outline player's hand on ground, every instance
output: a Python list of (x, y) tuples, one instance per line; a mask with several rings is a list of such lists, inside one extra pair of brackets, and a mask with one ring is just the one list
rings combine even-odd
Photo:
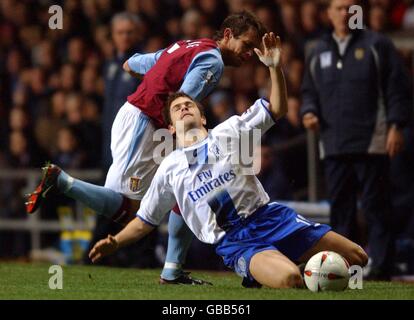
[(89, 257), (92, 261), (94, 263), (98, 261), (102, 258), (106, 256), (110, 255), (115, 252), (118, 248), (118, 243), (115, 238), (111, 235), (108, 235), (108, 237), (97, 242), (89, 254)]
[(280, 63), (281, 55), (281, 43), (280, 38), (275, 36), (273, 32), (265, 34), (262, 38), (263, 48), (263, 53), (259, 48), (254, 48), (254, 50), (257, 55), (262, 63), (269, 67), (278, 67)]
[(320, 127), (319, 124), (319, 120), (317, 116), (312, 113), (307, 113), (303, 116), (303, 120), (302, 121), (305, 128), (309, 130), (318, 131)]
[(386, 148), (388, 154), (390, 158), (394, 158), (397, 154), (401, 152), (404, 146), (404, 137), (402, 131), (393, 126), (389, 129), (387, 137)]

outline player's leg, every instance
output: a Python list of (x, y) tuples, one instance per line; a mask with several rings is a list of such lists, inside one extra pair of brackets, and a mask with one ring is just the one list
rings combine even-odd
[(210, 282), (190, 277), (188, 273), (183, 271), (182, 267), (185, 262), (187, 254), (194, 236), (193, 234), (186, 224), (180, 213), (178, 206), (176, 206), (170, 213), (168, 225), (168, 245), (165, 263), (160, 278), (160, 284), (179, 284), (177, 283), (186, 284), (211, 284)]
[(352, 265), (358, 265), (365, 266), (367, 262), (368, 258), (365, 252), (360, 246), (335, 232), (334, 233), (328, 225), (313, 222), (296, 213), (293, 209), (279, 205), (278, 212), (282, 217), (284, 227), (279, 232), (283, 230), (285, 234), (284, 237), (274, 242), (275, 247), (293, 261), (300, 263), (305, 263), (315, 254), (321, 251), (334, 251), (342, 255)]
[(71, 177), (62, 170), (57, 179), (58, 190), (67, 196), (83, 203), (83, 204), (109, 219), (113, 220), (123, 225), (125, 225), (134, 218), (140, 203), (140, 201), (128, 198), (120, 193), (109, 188), (95, 185)]
[(133, 210), (138, 206), (133, 201), (125, 197), (121, 194), (110, 189), (88, 183), (72, 177), (55, 165), (48, 165), (43, 168), (43, 177), (40, 184), (33, 193), (29, 194), (26, 204), (26, 211), (33, 214), (49, 194), (56, 192), (61, 193), (67, 196), (83, 203), (94, 210), (99, 214), (123, 224), (127, 224), (131, 218)]
[(312, 256), (319, 252), (324, 251), (332, 251), (336, 252), (341, 255), (347, 260), (350, 265), (356, 265), (365, 266), (368, 261), (368, 257), (364, 250), (360, 246), (346, 238), (333, 231), (329, 231), (324, 235), (309, 249), (300, 257), (298, 262), (302, 263), (306, 263)]
[[(146, 190), (142, 185), (149, 185), (149, 179), (156, 171), (156, 164), (151, 162), (152, 158), (153, 143), (152, 134), (154, 130), (148, 118), (138, 109), (126, 103), (119, 111), (114, 121), (111, 133), (111, 147), (113, 158), (113, 163), (108, 172), (105, 187), (95, 185), (73, 178), (56, 166), (50, 164), (45, 168), (42, 180), (35, 192), (31, 194), (26, 205), (28, 213), (34, 212), (51, 189), (56, 188), (60, 192), (83, 203), (105, 217), (115, 220), (122, 224), (126, 224), (134, 217), (141, 200)], [(140, 163), (139, 158), (144, 152), (146, 156)], [(143, 178), (139, 179), (141, 173)]]
[[(267, 237), (266, 241), (271, 244), (292, 261), (299, 263), (305, 263), (315, 254), (323, 250), (334, 251), (344, 256), (351, 265), (366, 265), (368, 259), (366, 254), (362, 248), (353, 242), (342, 236), (332, 231), (328, 225), (313, 222), (296, 213), (294, 210), (281, 204), (274, 203), (269, 205), (267, 220), (275, 220), (270, 227), (276, 231)], [(272, 214), (279, 217), (280, 221), (276, 221), (271, 214)]]
[(194, 236), (190, 229), (188, 228), (177, 207), (170, 212), (168, 224), (168, 244), (165, 263), (161, 274), (161, 278), (160, 282), (163, 283), (163, 280), (172, 280), (176, 279), (182, 275), (182, 266), (185, 262), (186, 256)]
[(256, 281), (265, 286), (272, 288), (299, 288), (303, 286), (303, 280), (299, 268), (283, 254), (276, 250), (266, 250), (255, 254), (250, 261), (249, 269), (250, 273)]

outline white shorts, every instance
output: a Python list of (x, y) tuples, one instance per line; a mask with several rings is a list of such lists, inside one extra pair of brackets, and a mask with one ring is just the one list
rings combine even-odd
[(111, 150), (113, 162), (107, 174), (105, 186), (124, 195), (129, 198), (137, 200), (141, 200), (145, 194), (149, 187), (158, 167), (153, 158), (153, 153), (154, 149), (160, 142), (153, 141), (153, 134), (156, 129), (149, 117), (139, 109), (128, 102), (126, 102), (119, 110), (113, 123), (111, 133)]

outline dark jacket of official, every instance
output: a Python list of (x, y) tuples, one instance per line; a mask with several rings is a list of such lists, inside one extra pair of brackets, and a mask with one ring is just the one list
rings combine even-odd
[(343, 56), (339, 52), (338, 46), (330, 31), (318, 41), (306, 60), (306, 69), (302, 86), (303, 103), (301, 110), (302, 115), (311, 112), (318, 116), (321, 128), (320, 137), (320, 149), (321, 157), (334, 155), (355, 154), (385, 154), (387, 130), (392, 123), (404, 127), (411, 117), (412, 111), (410, 78), (401, 58), (390, 40), (381, 34), (366, 30), (358, 30), (354, 32)]

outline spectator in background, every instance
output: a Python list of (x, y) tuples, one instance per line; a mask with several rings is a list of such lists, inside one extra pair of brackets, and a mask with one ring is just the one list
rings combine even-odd
[(321, 35), (323, 31), (320, 23), (318, 19), (318, 15), (320, 10), (318, 3), (312, 0), (307, 0), (302, 3), (300, 12), (300, 16), (302, 24), (302, 28), (304, 33), (304, 41), (308, 41), (316, 39)]
[(209, 126), (213, 127), (217, 125), (230, 117), (235, 114), (232, 108), (231, 97), (224, 91), (217, 91), (212, 93), (209, 99), (210, 103), (210, 109), (212, 114), (214, 118), (214, 124), (209, 124)]
[(59, 76), (60, 80), (59, 87), (67, 93), (74, 91), (76, 91), (78, 88), (79, 81), (78, 76), (78, 72), (76, 68), (73, 64), (67, 63), (61, 67)]
[(298, 96), (300, 95), (301, 85), (302, 80), (303, 68), (304, 67), (302, 61), (299, 59), (294, 59), (288, 64), (287, 68), (288, 72), (287, 73), (287, 83), (289, 92), (293, 95)]
[(16, 168), (30, 168), (39, 166), (45, 158), (45, 155), (43, 151), (38, 145), (33, 135), (31, 122), (28, 113), (23, 108), (15, 107), (10, 111), (9, 120), (9, 126), (10, 130), (9, 139), (8, 166)]
[(284, 32), (284, 28), (281, 21), (282, 20), (280, 14), (280, 9), (278, 5), (274, 3), (270, 3), (266, 4), (264, 3), (263, 5), (259, 5), (255, 11), (256, 14), (261, 22), (263, 23), (267, 30), (275, 30), (275, 33), (283, 36)]
[[(219, 29), (220, 25), (227, 15), (227, 8), (224, 1), (216, 0), (199, 0), (199, 4), (200, 8), (206, 19), (206, 24), (212, 27), (213, 31)], [(272, 29), (266, 29), (269, 30), (274, 30)]]
[(303, 39), (300, 22), (299, 17), (297, 14), (300, 4), (293, 2), (287, 1), (281, 3), (281, 17), (283, 22), (285, 34), (286, 38), (293, 43), (295, 47), (302, 52), (303, 50)]
[(36, 138), (39, 144), (44, 150), (48, 150), (49, 154), (53, 154), (56, 150), (55, 148), (56, 144), (56, 133), (63, 124), (66, 114), (65, 104), (66, 98), (66, 94), (62, 91), (56, 91), (51, 97), (49, 105), (48, 112), (39, 118), (34, 125), (34, 130)]
[(84, 40), (80, 37), (75, 37), (71, 39), (70, 39), (67, 46), (67, 62), (73, 65), (78, 69), (81, 69), (85, 61), (87, 54), (87, 49)]
[(302, 114), (304, 127), (311, 130), (321, 130), (321, 156), (324, 160), (324, 165), (328, 189), (331, 202), (331, 224), (334, 230), (351, 239), (355, 239), (355, 232), (358, 188), (361, 188), (361, 205), (367, 219), (369, 230), (369, 254), (372, 260), (372, 267), (370, 275), (371, 279), (389, 279), (391, 274), (394, 243), (390, 222), (391, 206), (389, 190), (389, 160), (401, 151), (403, 140), (401, 129), (407, 124), (411, 109), (409, 80), (400, 58), (390, 40), (379, 34), (366, 30), (350, 30), (348, 26), (348, 8), (352, 5), (356, 4), (356, 0), (331, 0), (328, 10), (328, 14), (333, 26), (333, 31), (322, 37), (308, 59), (302, 90), (303, 96)]
[(26, 168), (32, 168), (36, 166), (40, 166), (44, 160), (41, 153), (39, 149), (36, 148), (32, 139), (22, 131), (12, 131), (9, 136), (9, 155), (8, 163), (10, 167), (15, 168), (21, 169)]
[(22, 52), (17, 49), (13, 49), (8, 53), (7, 57), (7, 61), (6, 65), (7, 71), (9, 78), (8, 80), (10, 84), (10, 90), (14, 91), (18, 85), (19, 83), (19, 77), (24, 67), (24, 60)]
[(372, 6), (369, 12), (369, 25), (371, 30), (377, 32), (383, 32), (387, 30), (389, 28), (388, 24), (388, 19), (387, 14), (384, 7), (380, 6), (381, 5)]
[(303, 200), (303, 190), (307, 190), (306, 151), (304, 147), (305, 139), (304, 131), (302, 127), (299, 113), (300, 101), (296, 96), (288, 96), (288, 114), (283, 118), (278, 120), (278, 125), (274, 127), (265, 134), (262, 139), (263, 143), (277, 150), (275, 168), (278, 171), (283, 172), (283, 177), (279, 174), (281, 181), (284, 176), (288, 181), (286, 184), (288, 192), (284, 195), (290, 197), (285, 199)]
[(10, 112), (9, 119), (9, 123), (11, 131), (29, 131), (31, 128), (29, 117), (25, 110), (23, 108), (19, 107), (14, 107)]
[(282, 200), (287, 200), (292, 198), (292, 194), (288, 178), (287, 179), (286, 173), (283, 169), (283, 166), (278, 157), (274, 153), (271, 146), (267, 144), (262, 144), (260, 149), (261, 159), (261, 163), (260, 170), (257, 176), (259, 180), (268, 194), (271, 201)]
[(39, 67), (43, 70), (47, 72), (53, 72), (57, 64), (56, 50), (54, 44), (49, 40), (44, 40), (34, 47), (32, 51), (32, 59), (33, 65)]
[(240, 116), (241, 115), (247, 110), (249, 106), (250, 106), (254, 103), (254, 99), (253, 99), (248, 96), (244, 94), (237, 94), (234, 98), (235, 109), (235, 113)]
[(75, 169), (82, 168), (86, 162), (86, 155), (84, 151), (80, 148), (80, 136), (77, 132), (76, 128), (72, 126), (64, 126), (58, 130), (57, 135), (57, 152), (53, 159), (53, 161), (63, 168), (68, 169)]
[(409, 0), (410, 6), (406, 11), (404, 15), (402, 25), (405, 30), (414, 30), (414, 1), (410, 0)]
[(88, 66), (83, 69), (80, 79), (81, 87), (81, 91), (85, 94), (95, 98), (97, 102), (100, 102), (100, 98), (102, 94), (103, 84), (100, 80), (99, 75), (95, 67), (91, 66)]
[[(100, 124), (94, 118), (93, 114), (98, 106), (89, 98), (87, 99), (82, 93), (72, 93), (67, 95), (65, 101), (65, 107), (66, 119), (69, 125), (71, 125), (76, 130), (80, 140), (79, 146), (83, 151), (84, 156), (83, 163), (83, 167), (93, 167), (100, 162), (101, 148)], [(85, 119), (85, 115), (89, 116), (89, 119)]]
[(181, 29), (183, 33), (182, 39), (197, 39), (200, 31), (201, 26), (203, 23), (203, 19), (204, 19), (203, 15), (199, 11), (195, 9), (192, 9), (185, 12), (181, 20)]

